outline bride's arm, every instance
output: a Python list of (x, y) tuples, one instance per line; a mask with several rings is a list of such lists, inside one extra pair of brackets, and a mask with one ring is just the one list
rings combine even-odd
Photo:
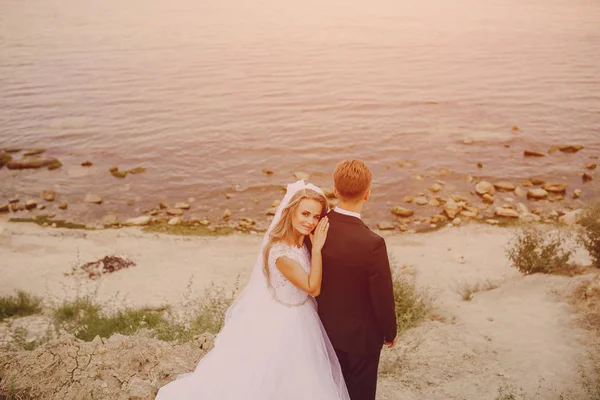
[(322, 277), (322, 268), (321, 251), (316, 251), (313, 249), (312, 253), (311, 270), (308, 275), (298, 262), (284, 256), (279, 258), (276, 262), (276, 266), (287, 279), (298, 288), (315, 297), (317, 297), (320, 293)]
[(325, 242), (329, 225), (326, 217), (319, 221), (312, 240), (312, 252), (310, 273), (308, 275), (300, 264), (296, 261), (284, 256), (276, 260), (276, 266), (287, 279), (298, 288), (315, 297), (317, 297), (320, 293), (322, 278), (322, 258), (321, 251)]

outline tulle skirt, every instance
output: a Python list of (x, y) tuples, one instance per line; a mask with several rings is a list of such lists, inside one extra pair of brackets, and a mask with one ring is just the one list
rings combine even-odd
[(215, 347), (201, 360), (193, 373), (179, 376), (176, 380), (161, 388), (156, 400), (236, 400), (241, 399), (258, 400), (350, 400), (337, 358), (318, 316), (314, 299), (310, 298), (303, 306), (289, 308), (274, 301), (261, 301), (259, 310), (250, 303), (237, 308), (215, 340)]

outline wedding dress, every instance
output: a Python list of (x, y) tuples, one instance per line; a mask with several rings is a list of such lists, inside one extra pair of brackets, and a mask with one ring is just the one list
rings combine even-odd
[(312, 185), (306, 185), (302, 180), (290, 185), (265, 237), (249, 283), (228, 311), (224, 327), (215, 339), (215, 346), (199, 363), (194, 372), (179, 377), (159, 390), (156, 400), (350, 400), (337, 358), (318, 316), (315, 299), (289, 282), (274, 264), (277, 259), (284, 256), (297, 261), (308, 274), (310, 270), (310, 255), (306, 247), (296, 247), (281, 243), (275, 243), (268, 254), (269, 284), (262, 270), (263, 261), (262, 250), (266, 245), (269, 232), (279, 219), (282, 210), (296, 191), (306, 188), (321, 191)]

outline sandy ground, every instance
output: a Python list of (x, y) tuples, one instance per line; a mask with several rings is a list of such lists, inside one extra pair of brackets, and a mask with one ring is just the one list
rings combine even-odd
[[(590, 275), (573, 278), (539, 275), (524, 277), (510, 266), (504, 252), (512, 230), (474, 224), (459, 228), (449, 228), (428, 234), (391, 236), (386, 239), (394, 264), (415, 277), (418, 286), (428, 291), (434, 297), (435, 317), (403, 335), (397, 349), (384, 351), (384, 361), (396, 360), (396, 374), (381, 376), (378, 399), (494, 399), (500, 386), (513, 385), (525, 388), (532, 396), (541, 384), (539, 399), (557, 399), (556, 393), (577, 386), (578, 368), (586, 359), (586, 351), (593, 338), (590, 333), (578, 328), (574, 311), (562, 296)], [(85, 231), (46, 229), (27, 224), (15, 224), (0, 220), (0, 295), (10, 294), (19, 288), (41, 296), (49, 302), (83, 293), (93, 293), (110, 307), (176, 305), (182, 303), (189, 284), (193, 295), (199, 294), (211, 281), (232, 289), (238, 276), (242, 285), (248, 277), (257, 255), (260, 238), (255, 236), (201, 237), (182, 237), (146, 234), (136, 229)], [(104, 276), (95, 281), (65, 275), (73, 266), (101, 258), (110, 254), (124, 256), (136, 262), (137, 266)], [(472, 284), (489, 281), (499, 287), (490, 291), (476, 293), (472, 301), (463, 301), (456, 290), (462, 284)], [(585, 263), (585, 256), (577, 255)]]

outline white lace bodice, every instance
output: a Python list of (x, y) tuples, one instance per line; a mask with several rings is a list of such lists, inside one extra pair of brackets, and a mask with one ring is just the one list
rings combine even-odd
[(305, 292), (298, 288), (285, 277), (276, 266), (276, 260), (281, 257), (286, 257), (298, 262), (307, 273), (310, 273), (310, 256), (308, 250), (305, 246), (299, 248), (279, 242), (273, 245), (269, 253), (269, 258), (268, 263), (270, 278), (270, 282), (275, 300), (287, 306), (298, 306), (304, 304), (311, 297)]

